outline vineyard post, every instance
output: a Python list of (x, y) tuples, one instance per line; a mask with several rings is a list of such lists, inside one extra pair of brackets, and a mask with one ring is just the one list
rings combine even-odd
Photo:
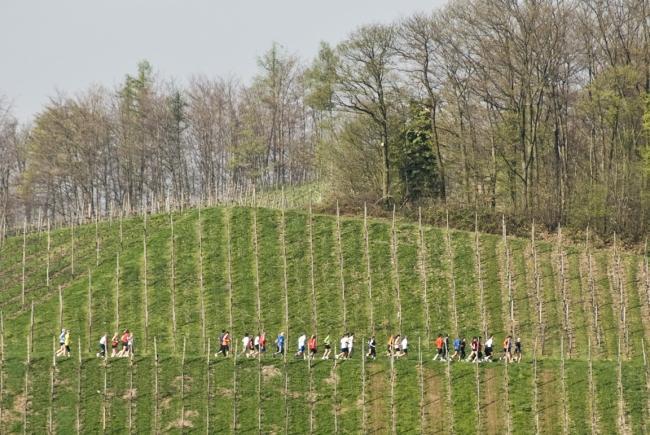
[(560, 367), (562, 399), (563, 419), (562, 426), (564, 434), (568, 433), (569, 426), (568, 421), (569, 422), (566, 396), (567, 392), (566, 382), (565, 365), (564, 342), (564, 336), (561, 334), (560, 339), (561, 363)]
[(390, 361), (390, 398), (391, 420), (391, 432), (393, 435), (397, 434), (396, 417), (396, 413), (395, 394), (394, 390), (395, 384), (394, 354), (394, 352), (391, 352)]
[[(99, 213), (95, 212), (95, 246), (96, 266), (100, 265), (99, 264), (100, 245), (99, 241), (98, 220), (99, 219), (98, 214)], [(49, 218), (48, 220), (48, 253), (49, 251)]]
[(29, 395), (28, 397), (29, 389), (29, 374), (30, 368), (29, 351), (28, 353), (27, 362), (25, 371), (24, 386), (23, 396), (25, 401), (22, 411), (22, 415), (23, 425), (22, 424), (23, 435), (29, 433), (27, 429), (27, 417), (29, 401)]
[(507, 272), (507, 284), (509, 305), (510, 325), (510, 331), (513, 337), (517, 336), (516, 335), (515, 330), (514, 307), (514, 300), (512, 284), (512, 279), (511, 264), (510, 253), (507, 236), (507, 229), (504, 215), (502, 215), (502, 233), (504, 248), (505, 255), (506, 257), (505, 261), (506, 261), (505, 267)]
[(393, 276), (396, 294), (397, 304), (397, 315), (399, 330), (402, 331), (402, 312), (400, 288), (399, 261), (398, 263), (398, 245), (396, 225), (395, 214), (396, 208), (393, 203), (391, 234), (391, 250), (392, 258)]
[(211, 397), (210, 388), (211, 390), (210, 367), (210, 363), (211, 341), (209, 337), (207, 339), (206, 371), (206, 430), (206, 434), (209, 435), (210, 433), (210, 415)]
[(371, 260), (369, 253), (369, 238), (367, 222), (367, 206), (364, 201), (364, 218), (363, 222), (364, 234), (364, 246), (366, 261), (366, 276), (368, 288), (369, 306), (370, 311), (369, 315), (370, 319), (370, 329), (373, 333), (375, 329), (374, 320), (374, 310), (372, 290)]
[(314, 410), (315, 402), (313, 384), (312, 359), (311, 355), (307, 358), (307, 362), (309, 385), (309, 429), (309, 433), (312, 434), (314, 433)]
[(586, 248), (588, 268), (588, 279), (590, 291), (592, 307), (593, 313), (592, 314), (594, 323), (593, 327), (597, 345), (600, 346), (599, 319), (599, 314), (598, 299), (596, 293), (596, 286), (595, 281), (593, 275), (592, 255), (590, 245), (589, 232), (589, 228), (587, 228), (586, 241)]
[(185, 432), (184, 431), (185, 423), (185, 405), (184, 401), (185, 391), (185, 366), (186, 344), (186, 338), (187, 337), (183, 336), (183, 347), (181, 363), (181, 377), (180, 392), (181, 410), (180, 423), (181, 429), (181, 433)]
[(339, 411), (338, 404), (338, 382), (337, 363), (338, 359), (337, 358), (337, 343), (334, 346), (334, 362), (332, 368), (332, 377), (334, 381), (333, 401), (334, 415), (334, 433), (337, 434), (339, 433), (338, 415)]
[(75, 227), (75, 220), (76, 219), (72, 218), (71, 227), (71, 278), (74, 278), (75, 273), (74, 269), (75, 263), (75, 231), (74, 233)]
[(34, 304), (33, 299), (31, 303), (30, 322), (30, 329), (28, 339), (28, 349), (27, 358), (28, 364), (30, 363), (31, 359), (31, 354), (33, 351), (33, 347), (34, 325)]
[(129, 434), (133, 433), (133, 397), (134, 393), (133, 382), (133, 355), (131, 352), (129, 359), (129, 394), (128, 398), (129, 406), (128, 416), (128, 420)]
[(120, 286), (120, 256), (119, 251), (116, 256), (115, 282), (115, 329), (119, 331), (120, 323), (119, 313), (120, 301), (120, 292), (119, 294)]
[(157, 348), (157, 339), (154, 335), (154, 394), (155, 398), (154, 417), (154, 432), (157, 433), (159, 432), (159, 388), (158, 381), (159, 373), (158, 375), (159, 367), (159, 360)]
[(93, 327), (92, 306), (92, 274), (90, 268), (88, 268), (88, 298), (87, 296), (88, 304), (88, 349), (92, 349), (92, 331)]
[(532, 406), (533, 412), (535, 416), (535, 431), (536, 435), (540, 433), (539, 407), (538, 375), (537, 357), (538, 341), (536, 337), (533, 352), (533, 402)]
[(341, 292), (342, 305), (343, 329), (347, 331), (347, 317), (346, 296), (345, 298), (346, 291), (344, 271), (344, 261), (342, 243), (341, 229), (340, 216), (339, 204), (337, 199), (336, 208), (336, 226), (337, 248), (339, 260), (339, 269)]
[(512, 434), (512, 430), (511, 413), (509, 398), (509, 385), (510, 385), (508, 368), (509, 364), (506, 362), (504, 365), (504, 400), (506, 412), (506, 434), (508, 435)]
[(590, 408), (590, 416), (592, 433), (597, 433), (597, 425), (596, 402), (596, 390), (594, 381), (593, 376), (593, 367), (591, 347), (591, 338), (588, 341), (588, 378), (589, 386)]
[(421, 348), (421, 339), (422, 338), (418, 337), (418, 375), (420, 399), (419, 403), (420, 419), (420, 432), (424, 432), (425, 422), (425, 405), (424, 382), (424, 371), (422, 355)]
[(204, 280), (203, 257), (203, 230), (201, 212), (201, 202), (199, 202), (198, 213), (198, 230), (199, 252), (199, 295), (201, 311), (201, 323), (202, 345), (202, 350), (205, 351), (206, 341), (206, 319), (204, 295)]
[(315, 334), (317, 331), (317, 327), (318, 323), (317, 318), (317, 302), (315, 288), (315, 274), (314, 259), (313, 236), (313, 217), (312, 212), (311, 195), (310, 197), (309, 203), (308, 222), (309, 253), (310, 263), (310, 284), (311, 288), (312, 310), (312, 328)]
[(418, 232), (419, 254), (419, 264), (420, 276), (423, 289), (423, 297), (425, 316), (426, 343), (428, 348), (430, 341), (430, 313), (428, 297), (428, 288), (427, 265), (427, 256), (426, 245), (422, 223), (421, 207), (418, 207)]
[(537, 313), (539, 330), (542, 352), (543, 354), (545, 327), (543, 320), (542, 311), (543, 313), (543, 299), (541, 295), (541, 277), (539, 272), (539, 268), (535, 235), (535, 223), (533, 219), (531, 231), (531, 246), (533, 257), (533, 262), (535, 286), (535, 291), (537, 307)]
[(481, 249), (478, 228), (478, 216), (475, 212), (475, 232), (474, 230), (475, 242), (476, 270), (478, 278), (479, 290), (479, 299), (481, 318), (481, 325), (484, 337), (488, 337), (487, 324), (487, 319), (485, 303), (484, 290), (484, 285), (482, 275), (481, 253)]
[(230, 221), (230, 216), (228, 216), (225, 222), (227, 243), (227, 275), (228, 297), (229, 326), (229, 331), (233, 331), (233, 291), (232, 268), (231, 238)]
[(644, 374), (646, 385), (646, 410), (650, 410), (650, 393), (650, 380), (648, 374), (648, 368), (647, 357), (645, 347), (645, 339), (643, 338), (641, 339), (643, 358), (644, 370)]
[(26, 227), (27, 223), (25, 216), (23, 224), (23, 234), (22, 257), (22, 277), (21, 296), (22, 306), (26, 305), (25, 304), (25, 285), (26, 263)]
[(120, 247), (120, 251), (123, 250), (123, 210), (121, 207), (119, 217), (119, 233)]
[[(0, 422), (4, 421), (3, 409), (4, 391), (4, 357), (3, 352), (1, 349), (1, 343), (0, 346)], [(0, 434), (4, 434), (4, 431), (2, 427), (0, 427)], [(4, 335), (3, 334), (0, 326), (0, 334)], [(0, 311), (0, 320), (2, 315)]]
[(650, 270), (648, 256), (648, 239), (646, 236), (644, 247), (644, 256), (643, 260), (644, 268), (645, 281), (646, 299), (649, 306), (650, 304)]
[(458, 316), (456, 304), (456, 285), (454, 268), (455, 268), (454, 262), (454, 258), (453, 247), (451, 241), (449, 222), (449, 213), (447, 208), (446, 213), (446, 235), (447, 255), (449, 259), (450, 269), (450, 275), (452, 298), (452, 306), (454, 333), (457, 337), (459, 333), (458, 322)]
[(53, 338), (53, 359), (52, 364), (50, 368), (50, 393), (48, 411), (48, 433), (50, 434), (54, 433), (53, 428), (53, 413), (54, 387), (55, 380), (56, 360), (55, 356), (56, 354), (56, 341), (54, 336)]
[(148, 276), (147, 243), (147, 211), (146, 208), (143, 212), (143, 274), (144, 306), (144, 335), (145, 347), (148, 346), (148, 316), (149, 318), (148, 309)]
[(171, 294), (172, 316), (172, 344), (174, 353), (176, 353), (176, 326), (175, 293), (175, 247), (174, 224), (173, 214), (171, 211), (169, 214), (170, 218), (171, 238), (170, 237), (171, 245)]
[(257, 372), (258, 377), (257, 382), (257, 395), (258, 411), (257, 415), (258, 425), (258, 434), (262, 434), (262, 377), (261, 354), (261, 349), (258, 349), (257, 352), (258, 374)]
[[(0, 364), (4, 364), (5, 359), (4, 350), (4, 322), (3, 313), (4, 312), (0, 311)], [(0, 402), (1, 404), (1, 399)]]
[(237, 345), (236, 341), (234, 346), (233, 363), (233, 408), (232, 433), (237, 432), (237, 410), (238, 412), (237, 403), (237, 360), (238, 354)]
[(76, 428), (77, 434), (81, 434), (81, 415), (80, 411), (81, 397), (82, 367), (81, 342), (79, 339), (78, 344), (78, 355), (77, 378), (77, 389), (76, 412)]
[[(257, 207), (255, 203), (253, 205), (253, 234), (254, 256), (254, 268), (253, 273), (255, 277), (256, 303), (256, 312), (257, 330), (262, 331), (261, 309), (262, 309), (261, 303), (259, 271), (259, 251), (258, 236), (257, 213)], [(255, 202), (255, 190), (253, 190), (253, 199)]]
[(560, 270), (560, 287), (562, 296), (564, 320), (564, 328), (568, 341), (568, 353), (570, 357), (573, 348), (573, 344), (569, 310), (569, 304), (566, 285), (565, 258), (564, 260), (565, 255), (563, 247), (563, 242), (561, 228), (562, 227), (558, 226), (557, 247)]
[(283, 192), (283, 198), (281, 211), (280, 232), (283, 266), (283, 279), (284, 313), (284, 329), (286, 332), (286, 339), (288, 343), (289, 314), (288, 285), (288, 276), (287, 271), (288, 267), (287, 263), (286, 246), (286, 238), (285, 234), (286, 230), (285, 211), (284, 204), (284, 189)]
[(628, 348), (628, 332), (626, 322), (626, 303), (624, 295), (624, 286), (623, 281), (620, 274), (621, 266), (621, 261), (620, 254), (617, 247), (617, 240), (616, 233), (614, 233), (614, 238), (613, 247), (615, 259), (615, 267), (614, 276), (615, 276), (619, 292), (620, 315), (619, 319), (625, 340), (626, 348)]
[(450, 415), (449, 421), (451, 426), (450, 431), (453, 435), (455, 432), (454, 416), (453, 407), (452, 386), (451, 377), (451, 368), (449, 355), (447, 355), (446, 362), (446, 369), (445, 371), (447, 383), (447, 395), (448, 407)]
[(107, 362), (106, 357), (103, 362), (103, 384), (102, 407), (102, 429), (104, 433), (106, 432), (107, 420), (107, 366)]
[(47, 246), (46, 267), (46, 285), (49, 290), (50, 284), (50, 257), (51, 243), (50, 222), (49, 218), (48, 217), (47, 224)]
[(618, 404), (619, 426), (625, 434), (625, 429), (627, 426), (625, 412), (625, 408), (623, 391), (622, 378), (622, 369), (621, 346), (621, 339), (619, 334), (618, 341), (617, 364), (617, 380)]
[[(366, 356), (366, 352), (362, 350), (361, 355), (362, 358), (361, 363), (361, 388), (362, 422), (362, 427), (365, 428), (367, 427), (367, 417), (366, 394), (366, 366), (365, 362)], [(362, 343), (365, 343), (365, 338), (364, 336)]]
[(477, 429), (477, 433), (481, 433), (481, 421), (482, 423), (481, 416), (481, 395), (480, 384), (479, 363), (474, 364), (475, 368), (475, 378), (476, 388), (477, 402), (476, 407)]

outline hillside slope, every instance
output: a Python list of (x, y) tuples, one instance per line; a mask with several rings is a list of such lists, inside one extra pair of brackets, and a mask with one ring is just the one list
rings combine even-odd
[[(2, 311), (0, 391), (0, 432), (31, 433), (205, 431), (319, 432), (383, 432), (529, 433), (538, 432), (602, 433), (647, 431), (649, 403), (645, 343), (650, 335), (648, 259), (619, 249), (593, 250), (583, 246), (502, 237), (414, 225), (261, 208), (217, 207), (111, 221), (27, 234), (23, 253), (23, 237), (8, 238), (0, 252), (0, 304)], [(272, 339), (280, 330), (287, 333), (290, 356), (301, 332), (332, 336), (334, 343), (346, 330), (356, 333), (356, 352), (351, 360), (306, 362), (292, 358), (226, 359), (213, 357), (220, 329), (229, 329), (240, 347), (243, 334), (264, 330)], [(468, 337), (493, 333), (498, 344), (508, 332), (522, 338), (525, 356), (521, 365), (433, 363), (433, 338), (444, 332)], [(137, 355), (134, 359), (96, 359), (98, 337), (127, 328), (135, 332)], [(398, 332), (410, 337), (410, 357), (392, 362), (383, 355), (387, 335)], [(52, 360), (59, 328), (72, 329), (72, 358)], [(377, 361), (362, 360), (361, 343), (374, 331), (382, 351)]]

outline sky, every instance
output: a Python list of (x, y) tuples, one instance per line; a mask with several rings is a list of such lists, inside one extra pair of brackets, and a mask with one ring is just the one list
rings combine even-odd
[(256, 58), (276, 42), (307, 61), (316, 55), (320, 40), (335, 44), (361, 24), (391, 22), (417, 11), (429, 12), (443, 4), (442, 0), (140, 0), (1, 0), (0, 7), (0, 92), (12, 105), (13, 112), (20, 121), (28, 121), (59, 91), (71, 96), (95, 84), (112, 87), (121, 82), (126, 74), (135, 72), (138, 61), (147, 59), (159, 76), (183, 83), (194, 74), (240, 77), (245, 83), (256, 74)]

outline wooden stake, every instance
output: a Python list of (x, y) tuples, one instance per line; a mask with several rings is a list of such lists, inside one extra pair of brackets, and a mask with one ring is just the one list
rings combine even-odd
[(27, 417), (29, 405), (29, 375), (30, 367), (29, 352), (25, 371), (24, 386), (23, 396), (25, 399), (25, 403), (23, 407), (22, 413), (23, 427), (23, 435), (25, 435), (30, 432), (27, 427), (27, 421), (28, 423)]
[(363, 222), (364, 234), (364, 252), (366, 259), (366, 265), (367, 267), (366, 276), (368, 291), (370, 326), (370, 330), (373, 334), (375, 330), (374, 315), (374, 305), (372, 291), (372, 284), (371, 263), (369, 245), (369, 236), (367, 222), (367, 206), (364, 201), (364, 218)]
[(516, 337), (515, 325), (514, 308), (514, 300), (512, 279), (511, 264), (510, 252), (507, 237), (507, 230), (505, 221), (505, 217), (506, 216), (502, 215), (502, 228), (504, 249), (506, 258), (507, 283), (508, 291), (509, 306), (510, 322), (510, 329), (512, 337)]
[(487, 315), (484, 292), (484, 284), (482, 274), (481, 249), (480, 240), (478, 229), (478, 220), (477, 213), (475, 213), (475, 229), (474, 233), (475, 239), (475, 243), (476, 271), (478, 279), (477, 279), (479, 287), (479, 299), (481, 318), (481, 328), (484, 337), (488, 338)]
[(395, 206), (393, 204), (391, 233), (391, 249), (392, 257), (393, 277), (396, 294), (398, 327), (401, 332), (402, 329), (402, 313), (400, 283), (400, 281), (398, 251), (398, 242), (395, 217)]
[(133, 396), (134, 392), (133, 383), (133, 355), (131, 352), (129, 359), (129, 388), (128, 407), (129, 405), (128, 414), (128, 420), (129, 434), (133, 433)]
[(144, 311), (144, 333), (145, 349), (148, 345), (148, 336), (149, 332), (148, 329), (149, 325), (148, 302), (148, 266), (147, 243), (147, 211), (144, 209), (143, 216), (143, 269)]
[(617, 365), (617, 385), (618, 399), (617, 401), (618, 407), (619, 427), (622, 433), (628, 433), (627, 427), (627, 423), (623, 391), (624, 393), (622, 382), (622, 369), (621, 346), (621, 339), (619, 335), (618, 340)]
[(75, 273), (74, 269), (75, 263), (74, 264), (75, 256), (75, 235), (74, 231), (75, 227), (75, 221), (76, 220), (72, 219), (71, 228), (71, 277), (74, 278)]
[(428, 349), (431, 339), (430, 328), (430, 311), (428, 297), (428, 281), (427, 264), (428, 262), (426, 246), (422, 224), (421, 207), (418, 207), (418, 248), (420, 278), (423, 289), (423, 297), (425, 316), (425, 324), (426, 338), (425, 342)]
[[(96, 266), (100, 265), (99, 264), (100, 246), (98, 228), (98, 215), (99, 214), (95, 213), (95, 246), (96, 262)], [(48, 221), (48, 241), (49, 239), (49, 219)]]
[(563, 413), (563, 421), (562, 428), (564, 434), (568, 434), (569, 424), (568, 410), (566, 396), (567, 392), (566, 383), (565, 367), (564, 346), (564, 342), (563, 335), (561, 335), (561, 341), (560, 345), (561, 355), (561, 367), (560, 365), (561, 373), (561, 389), (562, 393), (561, 397)]
[(158, 379), (159, 361), (157, 349), (157, 340), (155, 335), (154, 338), (154, 394), (155, 398), (154, 419), (154, 431), (157, 435), (159, 432), (159, 392)]
[(21, 296), (21, 300), (22, 306), (25, 306), (25, 286), (26, 264), (26, 228), (27, 224), (26, 222), (26, 218), (24, 218), (23, 229), (23, 236), (22, 259), (22, 277)]
[[(589, 228), (587, 228), (586, 249), (588, 268), (588, 278), (592, 309), (593, 311), (592, 315), (593, 319), (593, 332), (595, 336), (597, 345), (600, 347), (601, 343), (599, 321), (599, 308), (596, 287), (596, 283), (593, 274), (593, 263), (592, 254), (589, 241)], [(589, 345), (591, 345), (590, 341)]]
[(424, 376), (424, 371), (422, 354), (421, 349), (421, 339), (422, 338), (418, 337), (418, 375), (420, 398), (419, 402), (420, 420), (420, 433), (424, 433), (426, 425), (425, 414), (425, 405)]
[(312, 307), (312, 329), (316, 335), (317, 333), (318, 320), (317, 315), (317, 303), (315, 287), (315, 274), (314, 259), (313, 236), (313, 217), (312, 212), (311, 197), (310, 199), (309, 205), (308, 222), (309, 253), (310, 263), (310, 276)]
[(394, 356), (394, 352), (391, 352), (390, 361), (390, 398), (391, 420), (391, 434), (396, 435), (397, 433), (397, 423), (395, 394), (394, 390), (395, 386), (395, 379)]
[(233, 413), (232, 428), (231, 432), (233, 433), (237, 432), (238, 427), (237, 424), (238, 419), (237, 418), (238, 411), (237, 402), (238, 397), (237, 390), (237, 359), (238, 355), (237, 344), (236, 341), (234, 346), (233, 363)]
[[(283, 197), (280, 225), (280, 239), (282, 252), (283, 270), (283, 285), (284, 307), (284, 329), (287, 334), (285, 338), (288, 343), (289, 329), (289, 310), (288, 287), (288, 271), (286, 247), (286, 235), (285, 237), (286, 229), (284, 201), (284, 195)], [(286, 351), (283, 356), (286, 363)]]
[(338, 394), (338, 380), (337, 365), (337, 361), (338, 361), (336, 357), (337, 353), (337, 346), (335, 343), (334, 350), (334, 362), (332, 367), (332, 371), (331, 375), (334, 381), (333, 401), (334, 427), (334, 433), (337, 434), (339, 433), (339, 424), (338, 419), (339, 415)]
[(568, 341), (568, 353), (571, 354), (573, 348), (572, 335), (569, 306), (568, 295), (566, 284), (564, 252), (563, 248), (562, 239), (561, 227), (558, 227), (558, 240), (557, 247), (559, 259), (560, 277), (560, 286), (563, 305), (563, 312), (564, 316), (563, 325)]
[(184, 432), (185, 422), (185, 412), (184, 395), (185, 397), (184, 390), (185, 382), (184, 377), (186, 346), (186, 338), (184, 335), (183, 340), (183, 347), (181, 363), (181, 385), (180, 390), (181, 412), (180, 420), (181, 422), (181, 433)]
[[(366, 352), (362, 350), (361, 355), (362, 358), (361, 363), (361, 395), (362, 417), (362, 428), (366, 429), (368, 427), (366, 395), (366, 368), (365, 366)], [(365, 343), (365, 338), (364, 336), (362, 343)]]
[(506, 414), (506, 434), (511, 435), (512, 431), (511, 410), (509, 398), (509, 375), (508, 368), (509, 364), (507, 362), (504, 366), (504, 385), (505, 383), (503, 403), (505, 404)]
[(120, 257), (119, 252), (116, 255), (116, 259), (115, 282), (115, 329), (119, 332), (120, 324), (119, 310), (120, 304)]
[(81, 342), (79, 339), (78, 344), (78, 355), (77, 378), (77, 389), (76, 412), (76, 429), (77, 435), (81, 434), (81, 415), (80, 411), (82, 384), (81, 386), (82, 378), (82, 365), (81, 346)]
[(206, 319), (204, 295), (204, 281), (203, 258), (203, 251), (202, 247), (203, 241), (202, 242), (203, 237), (201, 213), (201, 204), (199, 201), (198, 216), (198, 230), (199, 252), (199, 295), (201, 314), (201, 323), (202, 345), (202, 350), (205, 351), (206, 341)]
[(49, 290), (50, 287), (50, 259), (51, 243), (50, 222), (49, 218), (48, 217), (47, 224), (47, 247), (46, 268), (46, 285)]
[(589, 392), (589, 396), (591, 424), (591, 433), (598, 433), (598, 422), (596, 402), (597, 393), (593, 377), (593, 368), (591, 348), (591, 338), (588, 341), (588, 372)]
[(33, 347), (34, 325), (34, 304), (33, 299), (31, 303), (30, 322), (30, 329), (28, 339), (28, 345), (27, 360), (28, 364), (30, 363), (31, 359), (31, 354), (33, 351)]
[(106, 357), (103, 362), (103, 375), (104, 373), (103, 382), (103, 387), (102, 410), (102, 429), (105, 434), (107, 425), (107, 398), (108, 400), (107, 391), (107, 384), (108, 382)]
[(537, 352), (538, 342), (536, 338), (533, 350), (533, 400), (532, 409), (535, 416), (535, 431), (536, 435), (540, 435), (539, 405), (538, 377), (537, 360)]
[(89, 267), (88, 270), (88, 298), (87, 296), (88, 304), (88, 349), (92, 349), (92, 341), (93, 327), (92, 304), (92, 273)]
[(172, 342), (174, 354), (176, 351), (176, 333), (177, 329), (176, 324), (175, 296), (176, 291), (175, 284), (175, 247), (174, 224), (173, 215), (174, 214), (170, 213), (171, 241), (171, 293), (172, 315)]
[(342, 305), (342, 319), (343, 329), (347, 331), (348, 330), (347, 323), (346, 290), (344, 271), (344, 263), (341, 232), (340, 213), (339, 204), (337, 200), (336, 209), (336, 224), (337, 252), (339, 259), (339, 265), (340, 285)]
[(452, 310), (453, 318), (454, 336), (459, 336), (458, 317), (456, 302), (456, 286), (455, 275), (454, 254), (453, 247), (451, 241), (449, 223), (449, 214), (447, 209), (446, 214), (446, 231), (447, 253), (449, 259), (450, 269), (450, 275), (452, 298)]
[(211, 396), (211, 391), (210, 366), (211, 344), (209, 336), (207, 339), (207, 345), (206, 368), (206, 416), (206, 434), (209, 435), (210, 433), (210, 418)]
[(533, 262), (535, 286), (535, 292), (537, 308), (537, 317), (541, 349), (541, 354), (543, 352), (545, 340), (545, 327), (543, 319), (543, 299), (541, 293), (541, 275), (539, 269), (537, 250), (535, 238), (535, 223), (533, 220), (531, 231), (531, 246), (533, 257)]
[(257, 352), (258, 374), (257, 372), (258, 377), (257, 382), (257, 407), (258, 433), (262, 434), (262, 390), (262, 377), (261, 354), (262, 352), (259, 349)]
[(233, 332), (233, 290), (232, 267), (232, 258), (230, 220), (230, 216), (227, 216), (225, 223), (226, 230), (227, 254), (227, 278), (228, 294), (228, 298), (227, 305), (228, 303), (229, 321), (229, 331)]
[[(261, 316), (261, 308), (262, 310), (261, 302), (259, 272), (259, 250), (258, 239), (257, 216), (257, 209), (255, 206), (253, 209), (253, 234), (254, 256), (254, 268), (253, 273), (255, 277), (256, 301), (256, 310), (257, 330), (262, 332), (263, 328)], [(255, 190), (253, 190), (253, 197), (255, 201)]]
[(479, 364), (477, 363), (474, 364), (475, 370), (475, 375), (476, 393), (477, 399), (476, 410), (477, 426), (476, 424), (477, 429), (477, 433), (482, 433), (481, 407), (481, 396), (480, 385)]

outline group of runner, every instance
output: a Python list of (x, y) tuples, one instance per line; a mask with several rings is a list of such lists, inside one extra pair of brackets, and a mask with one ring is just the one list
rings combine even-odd
[[(121, 335), (116, 332), (113, 335), (111, 339), (111, 357), (128, 357), (134, 355), (134, 334), (129, 329), (125, 329)], [(103, 359), (106, 355), (107, 347), (107, 335), (103, 334), (99, 341), (99, 351), (96, 356)], [(121, 349), (119, 349), (120, 343), (121, 345)]]
[[(435, 344), (437, 352), (433, 360), (448, 361), (463, 361), (476, 363), (493, 361), (494, 345), (494, 336), (490, 334), (484, 344), (481, 336), (473, 336), (470, 342), (470, 353), (466, 356), (466, 348), (467, 342), (464, 337), (458, 337), (453, 340), (453, 354), (449, 355), (449, 336), (446, 334), (439, 334), (435, 341)], [(507, 363), (520, 362), (522, 358), (522, 345), (519, 337), (514, 341), (512, 336), (508, 335), (504, 340), (502, 348), (502, 354), (499, 360)]]
[[(491, 334), (483, 344), (481, 336), (473, 336), (470, 342), (470, 354), (466, 354), (467, 340), (463, 337), (456, 337), (453, 342), (453, 354), (449, 355), (450, 339), (447, 334), (439, 334), (434, 343), (437, 351), (433, 360), (445, 361), (488, 362), (493, 360), (494, 338)], [(246, 333), (242, 339), (242, 349), (240, 354), (249, 358), (264, 355), (267, 350), (267, 341), (265, 332), (261, 332), (254, 336)], [(297, 350), (294, 357), (304, 359), (315, 359), (318, 352), (319, 343), (316, 334), (308, 335), (302, 332), (297, 340)], [(406, 335), (391, 334), (388, 339), (386, 356), (398, 358), (408, 356), (408, 339)], [(512, 336), (507, 336), (503, 343), (503, 354), (499, 359), (508, 363), (521, 361), (522, 355), (522, 347), (520, 338), (513, 340)], [(354, 346), (354, 333), (344, 333), (340, 340), (339, 353), (334, 355), (334, 359), (348, 359), (352, 357)], [(221, 349), (214, 355), (226, 357), (230, 356), (231, 337), (229, 331), (223, 329), (219, 339)], [(272, 356), (285, 355), (285, 333), (280, 331), (275, 340), (276, 350)], [(331, 336), (327, 335), (323, 340), (324, 352), (320, 359), (325, 360), (332, 358)], [(374, 360), (377, 356), (375, 335), (368, 340), (366, 357)]]

